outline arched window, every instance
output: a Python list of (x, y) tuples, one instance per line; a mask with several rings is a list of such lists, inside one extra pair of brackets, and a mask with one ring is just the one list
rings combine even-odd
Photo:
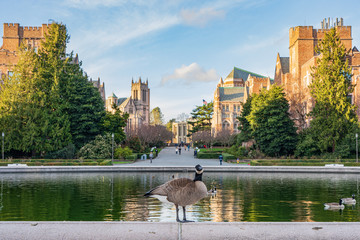
[(229, 129), (230, 127), (230, 125), (228, 121), (224, 121), (222, 125), (223, 129)]

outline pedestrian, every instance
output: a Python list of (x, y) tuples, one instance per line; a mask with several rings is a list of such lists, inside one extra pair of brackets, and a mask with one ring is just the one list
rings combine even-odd
[(190, 149), (190, 144), (188, 144), (187, 146), (188, 148), (188, 152)]
[(152, 163), (153, 156), (153, 152), (150, 152), (149, 156), (150, 160), (150, 163)]
[(220, 165), (222, 165), (223, 157), (220, 153), (219, 157)]
[(178, 154), (178, 148), (177, 146), (175, 150), (176, 154)]
[(156, 147), (155, 151), (155, 155), (157, 158), (158, 154), (158, 149)]
[(179, 155), (181, 155), (181, 147), (179, 147)]
[(184, 151), (186, 151), (186, 144), (184, 144)]
[(194, 158), (198, 157), (197, 156), (197, 151), (198, 150), (194, 149)]

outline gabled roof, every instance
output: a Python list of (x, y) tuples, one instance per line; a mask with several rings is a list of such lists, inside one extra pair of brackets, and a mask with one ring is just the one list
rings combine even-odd
[(359, 51), (356, 47), (355, 45), (352, 50), (354, 52), (359, 52)]
[(243, 102), (244, 94), (244, 87), (219, 87), (220, 99), (220, 101), (238, 101)]
[(283, 74), (288, 73), (289, 73), (289, 57), (280, 57), (280, 61), (282, 72)]
[(119, 98), (117, 102), (117, 105), (121, 105), (127, 98)]
[(249, 75), (256, 77), (266, 78), (266, 76), (264, 76), (242, 69), (235, 67), (234, 68), (231, 72), (226, 78), (225, 81), (226, 83), (226, 80), (239, 79), (243, 79), (241, 80), (245, 81), (247, 80)]
[(128, 103), (130, 99), (130, 97), (128, 98), (126, 98), (123, 102), (119, 104), (119, 107), (124, 107), (125, 108)]

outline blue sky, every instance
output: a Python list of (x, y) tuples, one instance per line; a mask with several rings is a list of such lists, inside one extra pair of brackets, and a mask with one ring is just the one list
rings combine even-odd
[[(270, 0), (245, 0), (231, 1), (221, 0), (205, 1), (177, 0), (171, 1), (131, 0), (65, 0), (61, 1), (45, 0), (1, 0), (2, 12), (0, 16), (1, 23), (20, 23), (21, 26), (40, 26), (51, 19), (66, 24), (70, 38), (67, 51), (78, 53), (84, 69), (93, 80), (99, 78), (105, 82), (107, 97), (113, 93), (120, 97), (130, 97), (131, 79), (137, 80), (140, 76), (144, 80), (148, 79), (151, 93), (151, 109), (160, 106), (166, 121), (183, 113), (188, 114), (205, 99), (210, 102), (220, 77), (226, 78), (234, 66), (274, 78), (276, 55), (289, 56), (288, 47), (288, 36), (289, 28), (295, 26), (313, 26), (320, 29), (320, 22), (325, 18), (344, 18), (344, 24), (352, 26), (353, 46), (360, 47), (360, 21), (357, 1), (309, 0), (294, 1)], [(1, 24), (0, 31), (3, 34), (3, 25)]]

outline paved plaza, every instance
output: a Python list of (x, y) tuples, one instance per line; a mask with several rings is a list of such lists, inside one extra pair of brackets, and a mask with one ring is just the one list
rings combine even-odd
[[(145, 160), (138, 160), (134, 163), (128, 164), (121, 164), (121, 166), (135, 166), (139, 167), (144, 166), (144, 167), (155, 166), (180, 166), (178, 167), (187, 166), (194, 166), (197, 164), (204, 166), (220, 166), (219, 159), (199, 159), (194, 157), (194, 149), (191, 147), (189, 151), (182, 148), (181, 154), (175, 154), (175, 147), (165, 147), (159, 154), (157, 158), (153, 159), (151, 164), (149, 159)], [(229, 166), (233, 165), (223, 161), (223, 166)], [(204, 149), (199, 150), (204, 152)]]

